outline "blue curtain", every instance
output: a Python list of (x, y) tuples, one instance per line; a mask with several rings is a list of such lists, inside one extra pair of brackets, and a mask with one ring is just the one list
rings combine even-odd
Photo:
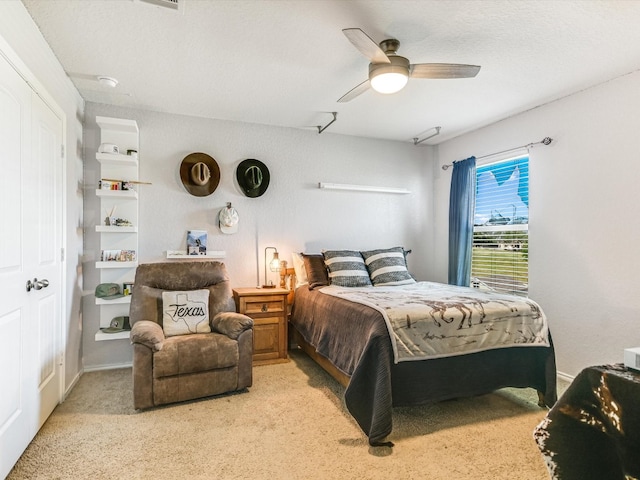
[(471, 157), (464, 160), (454, 162), (451, 182), (449, 216), (449, 264), (448, 281), (450, 285), (469, 286), (470, 280), (473, 232), (473, 223), (476, 193), (476, 157)]

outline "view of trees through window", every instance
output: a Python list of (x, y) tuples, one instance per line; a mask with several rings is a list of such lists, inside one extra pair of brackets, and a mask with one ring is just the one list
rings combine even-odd
[(475, 209), (472, 257), (471, 285), (480, 288), (490, 288), (498, 291), (526, 296), (528, 292), (528, 246), (529, 196), (529, 173), (528, 156), (522, 156), (477, 167), (476, 205)]

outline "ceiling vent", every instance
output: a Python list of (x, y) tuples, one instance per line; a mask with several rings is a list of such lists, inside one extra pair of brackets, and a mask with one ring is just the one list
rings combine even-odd
[(138, 0), (144, 3), (152, 4), (158, 6), (164, 7), (171, 10), (178, 11), (184, 13), (184, 0)]

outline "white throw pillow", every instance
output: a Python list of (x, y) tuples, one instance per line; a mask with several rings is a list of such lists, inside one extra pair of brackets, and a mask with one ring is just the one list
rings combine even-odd
[(303, 255), (299, 253), (292, 253), (293, 265), (296, 277), (296, 281), (295, 288), (308, 284), (308, 279), (305, 267)]
[(209, 290), (204, 290), (186, 291), (165, 291), (162, 293), (163, 305), (163, 329), (166, 337), (178, 335), (201, 333), (210, 333), (209, 314), (208, 308), (209, 298)]

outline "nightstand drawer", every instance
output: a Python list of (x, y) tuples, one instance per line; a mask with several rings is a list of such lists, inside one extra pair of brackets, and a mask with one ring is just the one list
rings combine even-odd
[(280, 313), (285, 311), (285, 305), (282, 296), (265, 296), (257, 298), (241, 298), (240, 303), (240, 311), (247, 315), (266, 313)]

